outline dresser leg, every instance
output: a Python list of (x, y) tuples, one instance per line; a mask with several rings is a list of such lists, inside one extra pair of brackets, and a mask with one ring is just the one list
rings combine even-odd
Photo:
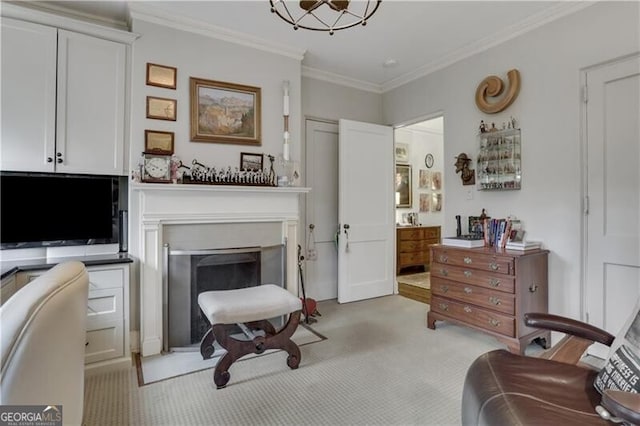
[(436, 319), (434, 318), (433, 317), (431, 313), (429, 312), (427, 315), (427, 325), (429, 329), (431, 329), (435, 330), (436, 327), (435, 326)]

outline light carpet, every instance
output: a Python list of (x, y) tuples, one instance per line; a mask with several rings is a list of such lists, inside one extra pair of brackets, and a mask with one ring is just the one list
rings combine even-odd
[(397, 282), (400, 283), (406, 284), (423, 288), (430, 289), (430, 272), (422, 272), (420, 273), (410, 274), (404, 275), (400, 275), (396, 277)]
[[(191, 351), (177, 351), (159, 355), (146, 357), (140, 357), (137, 353), (135, 356), (139, 385), (146, 385), (193, 372), (214, 368), (219, 359), (227, 352), (216, 343), (217, 348), (215, 354), (211, 359), (203, 360), (199, 350), (199, 345)], [(301, 323), (293, 334), (292, 339), (298, 346), (302, 346), (324, 340), (326, 337), (316, 332), (308, 325)], [(240, 362), (255, 356), (265, 356), (279, 351), (274, 349), (266, 351), (261, 355), (249, 354), (237, 361)]]
[(210, 369), (139, 387), (135, 368), (102, 373), (85, 377), (85, 425), (454, 425), (459, 425), (462, 388), (466, 371), (475, 358), (484, 352), (505, 346), (487, 334), (444, 322), (438, 322), (436, 331), (426, 328), (427, 305), (396, 295), (345, 304), (332, 301), (320, 302), (319, 309), (323, 315), (313, 326), (320, 333), (327, 336), (327, 340), (301, 347), (302, 358), (299, 369), (291, 370), (286, 365), (286, 353), (282, 351), (236, 363), (230, 369), (231, 378), (226, 388), (217, 390)]

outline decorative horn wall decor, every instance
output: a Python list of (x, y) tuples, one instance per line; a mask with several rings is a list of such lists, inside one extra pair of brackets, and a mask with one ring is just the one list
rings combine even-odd
[(518, 96), (520, 88), (520, 75), (518, 69), (513, 69), (507, 72), (509, 83), (509, 88), (505, 96), (500, 100), (494, 103), (490, 103), (486, 97), (498, 97), (503, 91), (503, 81), (498, 77), (493, 75), (486, 78), (480, 83), (476, 91), (475, 100), (477, 107), (482, 111), (489, 114), (497, 113), (502, 111), (512, 104)]

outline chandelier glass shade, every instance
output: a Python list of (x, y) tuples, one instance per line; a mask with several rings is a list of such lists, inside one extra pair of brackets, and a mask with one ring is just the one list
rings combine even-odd
[(270, 0), (271, 11), (288, 23), (296, 30), (300, 28), (315, 31), (325, 31), (332, 35), (335, 31), (349, 28), (359, 25), (366, 25), (367, 21), (376, 11), (382, 0), (312, 0), (302, 1), (280, 0)]

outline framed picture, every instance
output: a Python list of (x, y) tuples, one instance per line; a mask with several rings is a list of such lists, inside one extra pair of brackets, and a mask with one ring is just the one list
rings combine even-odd
[(256, 87), (190, 77), (190, 86), (191, 140), (199, 142), (214, 142), (253, 145), (261, 145), (261, 89)]
[(419, 211), (422, 212), (430, 212), (431, 198), (430, 194), (426, 193), (421, 193), (419, 199)]
[(240, 155), (240, 170), (243, 171), (245, 170), (250, 171), (258, 171), (262, 170), (263, 166), (263, 154), (259, 154), (242, 152)]
[(176, 113), (177, 101), (174, 99), (161, 98), (149, 96), (147, 96), (146, 113), (146, 118), (176, 121)]
[(442, 211), (442, 194), (440, 193), (433, 193), (432, 195), (431, 210), (433, 212), (438, 212)]
[(440, 191), (442, 188), (442, 177), (441, 172), (437, 171), (439, 172), (432, 172), (431, 177), (431, 189), (434, 191)]
[(396, 164), (396, 179), (395, 192), (396, 208), (412, 208), (412, 176), (411, 165), (404, 165)]
[(164, 154), (174, 154), (174, 133), (172, 132), (149, 130), (145, 130), (145, 153)]
[[(484, 225), (482, 220), (480, 216), (469, 216), (468, 219), (468, 232), (469, 234), (480, 235), (484, 235)], [(489, 217), (485, 218), (489, 220)]]
[(409, 144), (403, 143), (396, 143), (395, 146), (395, 161), (398, 163), (408, 163), (409, 161)]
[(428, 189), (430, 186), (430, 171), (429, 171), (425, 169), (420, 169), (419, 172), (419, 181), (418, 188), (423, 189)]
[(176, 89), (177, 73), (177, 69), (178, 68), (151, 63), (147, 63), (146, 78), (146, 85), (155, 86), (172, 89)]

